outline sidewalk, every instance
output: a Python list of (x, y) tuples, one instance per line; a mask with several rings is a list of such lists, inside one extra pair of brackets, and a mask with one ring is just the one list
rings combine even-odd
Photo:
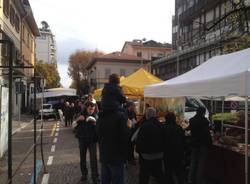
[(31, 123), (33, 119), (33, 115), (27, 114), (22, 114), (20, 118), (20, 122), (18, 119), (18, 116), (14, 116), (13, 118), (12, 125), (12, 135), (13, 135), (18, 132), (22, 129), (26, 127), (27, 125)]

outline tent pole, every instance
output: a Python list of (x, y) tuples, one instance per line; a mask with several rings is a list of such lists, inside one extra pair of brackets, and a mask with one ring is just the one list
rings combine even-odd
[(245, 184), (248, 184), (248, 97), (244, 97), (246, 98), (245, 101)]
[[(221, 136), (223, 136), (224, 130), (224, 120), (222, 117), (221, 125)], [(223, 117), (224, 111), (224, 103), (225, 99), (226, 98), (222, 97), (222, 115)]]

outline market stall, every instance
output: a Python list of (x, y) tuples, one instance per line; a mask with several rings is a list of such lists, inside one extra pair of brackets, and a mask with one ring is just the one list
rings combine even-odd
[[(184, 74), (170, 80), (157, 84), (145, 87), (144, 94), (145, 97), (181, 97), (185, 96), (200, 97), (204, 96), (213, 97), (225, 97), (234, 95), (236, 96), (240, 96), (245, 98), (245, 125), (244, 129), (245, 135), (245, 145), (248, 145), (248, 96), (250, 96), (250, 49), (246, 49), (241, 51), (225, 55), (217, 56), (210, 59), (204, 63), (192, 70)], [(245, 154), (244, 152), (245, 178), (244, 183), (248, 184), (248, 146), (244, 146)]]
[[(144, 88), (145, 86), (162, 82), (162, 80), (153, 75), (142, 68), (141, 68), (132, 74), (126, 77), (121, 77), (120, 82), (120, 86), (122, 87), (124, 94), (125, 95), (129, 98), (140, 98), (144, 96)], [(98, 89), (94, 91), (94, 96), (96, 99), (100, 99), (101, 97), (101, 95), (102, 89)]]

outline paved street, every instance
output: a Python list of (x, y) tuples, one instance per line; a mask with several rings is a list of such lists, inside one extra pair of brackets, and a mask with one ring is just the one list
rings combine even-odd
[[(44, 124), (44, 139), (43, 143), (44, 155), (47, 173), (44, 174), (41, 162), (40, 139), (39, 140), (39, 144), (37, 147), (37, 171), (39, 172), (38, 179), (38, 183), (47, 184), (78, 184), (81, 176), (79, 162), (80, 162), (79, 157), (78, 143), (76, 138), (75, 138), (71, 128), (63, 126), (60, 122), (54, 121), (46, 121)], [(18, 165), (23, 159), (33, 143), (33, 124), (31, 123), (26, 127), (22, 129), (13, 136), (13, 174), (16, 169)], [(28, 157), (19, 170), (13, 179), (13, 184), (23, 184), (32, 183), (33, 165), (33, 151)], [(138, 173), (138, 168), (134, 166), (128, 166), (126, 170), (126, 184), (133, 184), (137, 183)], [(0, 183), (3, 184), (7, 182), (7, 158), (0, 161)], [(91, 184), (90, 177), (89, 180), (86, 184)], [(37, 128), (41, 127), (39, 122), (38, 122)]]

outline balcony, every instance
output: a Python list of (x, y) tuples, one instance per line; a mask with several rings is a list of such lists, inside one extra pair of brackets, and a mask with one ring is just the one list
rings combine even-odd
[(212, 8), (217, 6), (218, 4), (223, 2), (227, 0), (201, 0), (197, 2), (199, 3), (193, 4), (195, 5), (189, 8), (185, 11), (183, 11), (180, 15), (180, 22), (186, 22), (187, 24), (191, 22), (194, 18), (206, 11), (211, 9)]

